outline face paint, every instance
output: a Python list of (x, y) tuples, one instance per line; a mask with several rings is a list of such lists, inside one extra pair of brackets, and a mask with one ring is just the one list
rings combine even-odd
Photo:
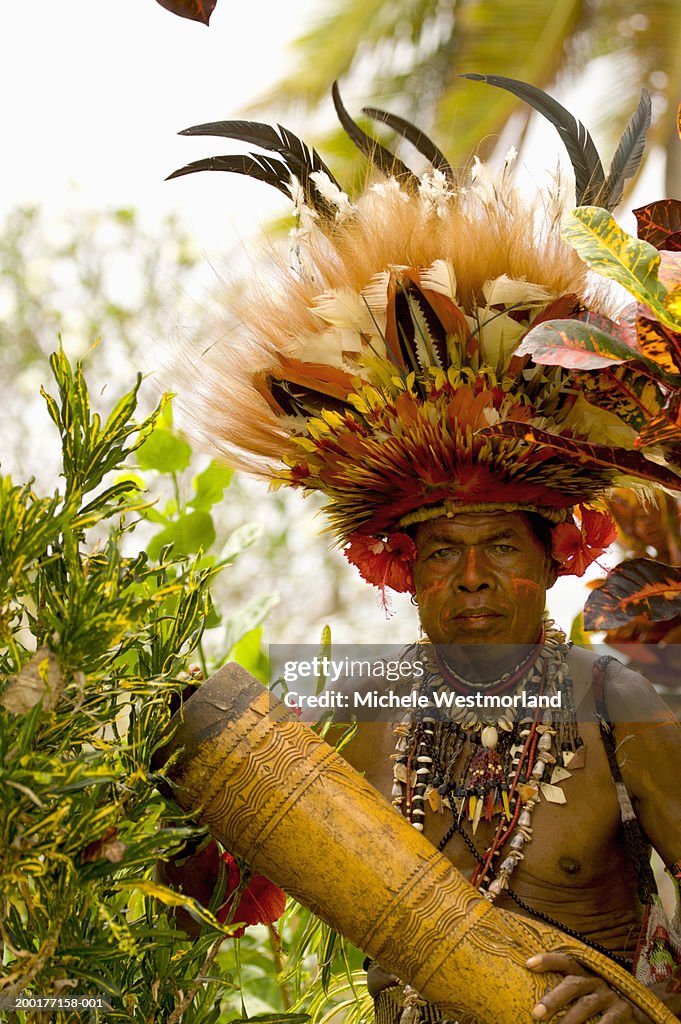
[(539, 635), (545, 604), (546, 590), (554, 580), (550, 558), (522, 512), (493, 512), (489, 513), (464, 513), (457, 516), (427, 521), (419, 525), (416, 535), (417, 556), (414, 572), (417, 599), (423, 628), (433, 643), (490, 645), (534, 643)]

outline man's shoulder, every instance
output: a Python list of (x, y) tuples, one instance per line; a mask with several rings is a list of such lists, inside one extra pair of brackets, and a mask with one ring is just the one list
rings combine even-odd
[[(605, 670), (604, 695), (610, 721), (615, 722), (641, 722), (657, 720), (661, 712), (669, 713), (669, 710), (651, 682), (641, 673), (631, 669), (611, 654), (612, 659), (608, 663)], [(604, 649), (589, 650), (573, 645), (568, 656), (568, 662), (575, 689), (576, 702), (579, 703), (593, 693), (593, 673), (596, 662), (607, 653)]]

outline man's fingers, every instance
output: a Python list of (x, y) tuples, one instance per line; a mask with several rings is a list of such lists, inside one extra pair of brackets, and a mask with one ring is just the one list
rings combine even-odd
[(526, 967), (538, 973), (549, 972), (581, 976), (588, 976), (588, 972), (581, 967), (576, 960), (567, 954), (559, 953), (544, 953), (534, 955), (526, 961)]
[[(562, 980), (557, 986), (545, 994), (532, 1012), (532, 1016), (538, 1020), (547, 1020), (559, 1010), (568, 1006), (576, 1000), (592, 992), (597, 984), (597, 979), (570, 975)], [(576, 1018), (572, 1024), (576, 1024), (577, 1020), (588, 1020), (588, 1016)]]
[(633, 1020), (629, 1006), (621, 1001), (613, 991), (606, 988), (599, 988), (599, 990), (584, 995), (572, 1006), (561, 1020), (561, 1024), (584, 1024), (596, 1016), (601, 1024), (606, 1021), (610, 1024), (622, 1024)]

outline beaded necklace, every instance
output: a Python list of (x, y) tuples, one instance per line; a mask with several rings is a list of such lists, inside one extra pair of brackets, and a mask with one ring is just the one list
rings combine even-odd
[[(571, 775), (567, 766), (579, 757), (583, 742), (579, 736), (566, 657), (569, 648), (564, 633), (547, 620), (535, 647), (512, 671), (488, 683), (470, 683), (452, 670), (432, 644), (420, 642), (414, 649), (426, 671), (412, 689), (429, 698), (429, 706), (417, 713), (411, 712), (395, 727), (396, 743), (393, 772), (392, 803), (418, 831), (423, 831), (427, 804), (435, 814), (449, 808), (454, 820), (438, 846), (441, 851), (456, 830), (475, 852), (478, 863), (471, 882), (487, 899), (493, 900), (508, 888), (510, 875), (524, 856), (523, 849), (532, 838), (532, 812), (541, 798), (553, 803), (566, 803), (560, 784)], [(438, 697), (452, 692), (484, 692), (487, 704), (472, 709), (448, 702), (444, 721), (433, 713)], [(485, 853), (480, 856), (462, 826), (469, 822), (474, 835), (481, 821), (498, 822), (491, 842)], [(489, 697), (503, 693), (509, 706), (489, 711)], [(560, 708), (545, 706), (560, 693)], [(496, 868), (495, 860), (507, 844), (507, 853)], [(468, 757), (461, 761), (467, 740), (471, 749)]]

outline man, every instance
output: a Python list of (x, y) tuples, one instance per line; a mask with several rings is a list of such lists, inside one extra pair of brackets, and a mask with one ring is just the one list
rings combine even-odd
[[(596, 718), (592, 680), (594, 654), (572, 647), (567, 658), (585, 757), (584, 764), (562, 783), (566, 805), (542, 801), (533, 813), (533, 835), (513, 876), (512, 890), (521, 902), (516, 904), (506, 892), (496, 904), (523, 914), (542, 914), (625, 960), (632, 961), (640, 934), (642, 909), (637, 894), (637, 875), (625, 845), (617, 796)], [(414, 573), (421, 624), (429, 639), (460, 659), (456, 667), (462, 675), (494, 678), (508, 667), (508, 654), (522, 645), (531, 648), (541, 631), (547, 589), (555, 583), (556, 567), (525, 513), (505, 512), (465, 513), (423, 522), (416, 531), (417, 556)], [(677, 781), (681, 763), (681, 730), (646, 679), (613, 662), (608, 673), (607, 700), (617, 743), (623, 743), (622, 774), (645, 832), (666, 863), (674, 864), (681, 848), (681, 798)], [(548, 1019), (560, 1008), (570, 1008), (569, 1024), (578, 1024), (601, 1012), (607, 1022), (643, 1020), (601, 980), (591, 977), (568, 958), (539, 951), (531, 969), (563, 972), (565, 980), (534, 1009), (535, 1019)], [(343, 754), (389, 800), (393, 789), (392, 761), (395, 743), (392, 727), (377, 723), (363, 723)], [(482, 854), (490, 846), (497, 823), (482, 820), (473, 835), (471, 823), (464, 823), (441, 850), (469, 880), (478, 865), (470, 844)], [(379, 1017), (384, 1020), (384, 1004), (395, 1006), (402, 993), (393, 980), (372, 964), (368, 984), (378, 999)], [(450, 828), (453, 815), (431, 810), (427, 802), (424, 835), (437, 847)], [(673, 982), (664, 981), (650, 987), (677, 1014), (681, 1009), (681, 993), (675, 992)], [(459, 754), (458, 769), (465, 765), (477, 737), (471, 732)]]
[[(429, 689), (502, 697), (566, 698), (556, 721), (539, 713), (462, 709), (443, 723), (415, 722), (364, 726), (347, 757), (491, 899), (527, 914), (550, 918), (620, 957), (638, 956), (652, 983), (661, 929), (636, 946), (642, 912), (635, 893), (649, 894), (642, 855), (635, 871), (623, 845), (642, 853), (632, 802), (645, 832), (671, 867), (681, 859), (678, 786), (679, 733), (646, 680), (566, 646), (560, 633), (542, 624), (546, 591), (558, 574), (582, 572), (615, 538), (613, 523), (601, 508), (612, 486), (681, 487), (675, 459), (666, 464), (662, 447), (640, 436), (641, 426), (668, 416), (671, 391), (650, 386), (650, 363), (613, 369), (606, 358), (582, 360), (578, 372), (565, 370), (566, 356), (538, 351), (537, 332), (550, 320), (558, 338), (579, 349), (586, 328), (608, 333), (623, 362), (637, 351), (628, 322), (616, 320), (609, 292), (589, 279), (587, 267), (559, 234), (564, 200), (555, 188), (528, 205), (512, 186), (510, 157), (498, 179), (476, 163), (473, 182), (460, 182), (442, 153), (419, 129), (389, 115), (372, 112), (404, 135), (432, 165), (420, 176), (367, 136), (349, 116), (334, 88), (336, 111), (349, 136), (372, 160), (381, 177), (352, 201), (319, 157), (290, 133), (244, 122), (218, 122), (188, 131), (245, 140), (277, 155), (201, 159), (175, 173), (221, 169), (251, 174), (293, 196), (297, 217), (291, 269), (276, 268), (283, 282), (247, 289), (234, 308), (239, 331), (211, 346), (201, 342), (191, 399), (191, 422), (223, 456), (279, 483), (325, 494), (332, 532), (367, 582), (415, 595), (428, 644), (423, 645)], [(651, 106), (646, 94), (607, 179), (588, 133), (559, 105), (523, 83), (489, 78), (549, 113), (567, 140), (576, 175), (577, 202), (614, 207), (639, 158)], [(577, 1024), (598, 1012), (609, 1022), (635, 1020), (631, 1007), (572, 963), (538, 952), (529, 969), (560, 971), (566, 978), (533, 1012), (540, 1020), (569, 1005), (566, 1024)], [(402, 1015), (391, 983), (378, 996), (379, 1024)], [(613, 746), (595, 712), (615, 723)]]

